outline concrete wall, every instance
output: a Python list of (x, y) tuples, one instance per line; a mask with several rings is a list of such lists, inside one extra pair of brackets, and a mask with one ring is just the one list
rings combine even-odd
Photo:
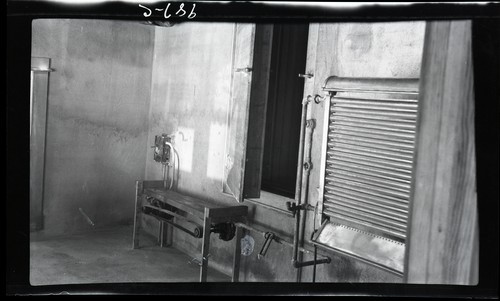
[[(39, 19), (32, 22), (32, 56), (50, 57), (55, 71), (50, 74), (48, 101), (44, 201), (44, 232), (48, 235), (77, 232), (119, 223), (131, 223), (133, 219), (135, 181), (144, 177), (150, 93), (152, 55), (154, 31), (152, 27), (133, 22), (94, 20), (49, 20)], [(96, 226), (90, 226), (80, 211), (80, 207)]]
[[(168, 28), (156, 28), (154, 53), (148, 145), (152, 145), (155, 136), (162, 133), (175, 134), (175, 145), (180, 155), (180, 170), (177, 189), (182, 192), (226, 203), (235, 203), (234, 199), (223, 194), (221, 184), (226, 131), (226, 119), (230, 95), (233, 24), (187, 23)], [(361, 24), (346, 24), (324, 24), (319, 27), (319, 36), (326, 38), (317, 44), (323, 49), (316, 59), (317, 68), (329, 69), (328, 75), (387, 77), (419, 77), (425, 23)], [(249, 232), (255, 241), (255, 250), (249, 257), (242, 256), (240, 281), (295, 281), (295, 269), (291, 267), (292, 249), (286, 246), (272, 243), (265, 258), (257, 259), (257, 255), (264, 241), (261, 235)], [(331, 255), (333, 262), (326, 267), (318, 267), (317, 280), (335, 282), (399, 282), (399, 278), (376, 268), (341, 256)], [(290, 216), (249, 202), (244, 202), (250, 207), (249, 222), (268, 231), (272, 231), (285, 237), (292, 238), (294, 221)], [(224, 243), (214, 235), (211, 237), (210, 264), (229, 274), (231, 269), (234, 241)], [(175, 232), (174, 246), (198, 258), (201, 248), (200, 241)], [(151, 151), (147, 153), (146, 170), (146, 180), (161, 179), (161, 166), (154, 162)], [(319, 166), (321, 131), (316, 131), (313, 137), (313, 166)], [(311, 177), (309, 200), (317, 200), (318, 173), (313, 173)], [(312, 118), (319, 120), (323, 117), (321, 105), (312, 109)], [(310, 281), (312, 268), (304, 268), (303, 281)], [(147, 219), (148, 230), (155, 234), (157, 224)], [(309, 216), (306, 237), (310, 235), (313, 217)]]
[[(231, 62), (234, 24), (224, 23), (184, 23), (168, 28), (156, 27), (150, 110), (149, 116), (150, 124), (148, 139), (148, 145), (153, 145), (155, 136), (163, 133), (176, 135), (173, 142), (179, 155), (178, 177), (176, 181), (176, 189), (187, 194), (227, 203), (233, 203), (234, 199), (222, 193), (223, 161), (226, 132), (226, 122), (229, 105), (231, 82)], [(181, 232), (175, 232), (174, 242), (176, 247), (196, 257), (201, 249), (200, 241), (192, 239)], [(146, 167), (146, 180), (162, 179), (162, 166), (153, 160), (153, 150), (147, 152)], [(227, 248), (221, 247), (213, 234), (211, 255), (216, 258), (217, 254), (228, 253)], [(151, 234), (156, 234), (158, 224), (155, 220), (144, 217), (145, 227)], [(225, 262), (220, 257), (213, 262)], [(218, 252), (219, 247), (222, 251)]]

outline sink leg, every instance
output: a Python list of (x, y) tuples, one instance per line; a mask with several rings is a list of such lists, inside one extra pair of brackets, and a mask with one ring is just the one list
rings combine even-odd
[(243, 230), (242, 228), (237, 226), (236, 229), (235, 242), (235, 246), (233, 262), (233, 269), (232, 282), (239, 282), (240, 263), (241, 251), (241, 239), (243, 234)]
[(209, 209), (205, 208), (203, 231), (203, 233), (202, 254), (200, 272), (200, 282), (207, 282), (208, 263), (209, 249), (210, 237), (211, 219), (207, 216), (209, 216)]

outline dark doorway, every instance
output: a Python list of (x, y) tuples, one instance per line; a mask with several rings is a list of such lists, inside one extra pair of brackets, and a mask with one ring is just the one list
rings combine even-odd
[(304, 80), (297, 75), (305, 72), (307, 51), (307, 45), (309, 24), (275, 24), (273, 30), (271, 61), (264, 144), (263, 164), (261, 189), (273, 193), (292, 198), (295, 194), (295, 190), (300, 132), (300, 127)]

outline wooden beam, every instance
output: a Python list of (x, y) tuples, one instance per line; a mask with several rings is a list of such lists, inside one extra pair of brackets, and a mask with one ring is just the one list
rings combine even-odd
[(413, 192), (410, 208), (409, 233), (406, 252), (405, 279), (409, 283), (444, 284), (460, 284), (473, 285), (477, 283), (478, 256), (475, 146), (474, 131), (474, 106), (473, 73), (471, 46), (471, 21), (437, 21), (427, 23), (420, 83), (419, 110)]

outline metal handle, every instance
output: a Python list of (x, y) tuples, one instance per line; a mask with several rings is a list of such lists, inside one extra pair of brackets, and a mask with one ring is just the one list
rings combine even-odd
[(265, 237), (265, 241), (263, 246), (261, 250), (258, 255), (258, 259), (259, 259), (265, 256), (269, 247), (271, 243), (274, 239), (274, 233), (270, 232), (266, 232), (264, 236)]
[(308, 73), (306, 74), (298, 74), (298, 77), (307, 78), (309, 79), (313, 77), (315, 75)]

